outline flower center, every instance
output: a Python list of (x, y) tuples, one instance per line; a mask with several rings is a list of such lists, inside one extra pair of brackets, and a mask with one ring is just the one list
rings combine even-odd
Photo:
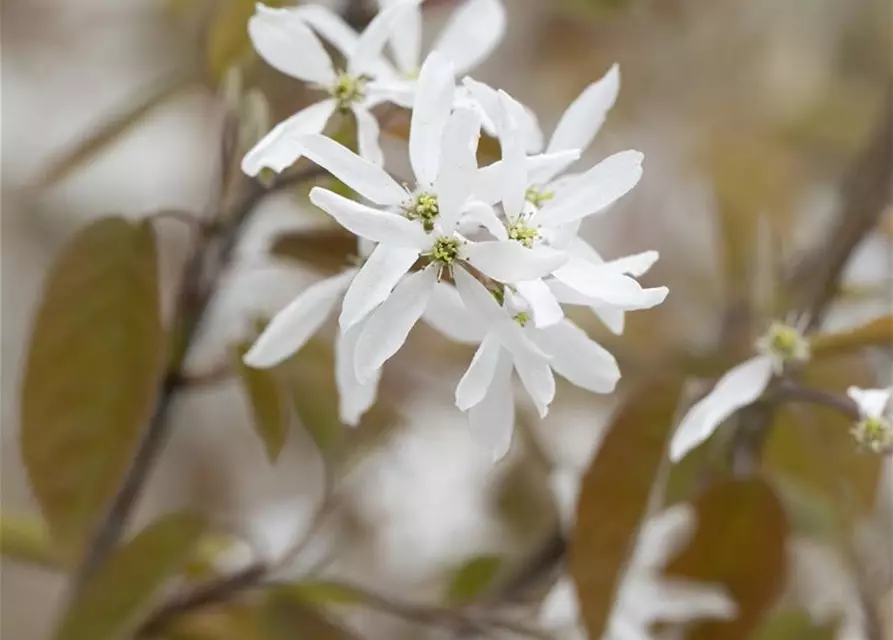
[(525, 197), (526, 201), (539, 208), (545, 203), (553, 199), (555, 195), (554, 190), (545, 190), (540, 187), (534, 186), (530, 186), (526, 191)]
[(417, 195), (413, 201), (403, 209), (406, 217), (412, 220), (420, 220), (426, 232), (430, 232), (434, 229), (435, 221), (439, 214), (439, 207), (436, 195), (431, 193), (424, 192)]
[(462, 244), (458, 238), (446, 236), (441, 236), (435, 239), (430, 255), (431, 261), (441, 266), (451, 266), (458, 258)]
[(861, 421), (852, 429), (851, 433), (862, 447), (875, 453), (881, 453), (893, 448), (893, 423), (882, 418), (870, 417)]
[(528, 312), (522, 311), (518, 313), (512, 318), (522, 327), (525, 327), (530, 320), (530, 316)]
[(336, 100), (338, 109), (344, 111), (348, 110), (353, 104), (363, 99), (365, 94), (367, 80), (364, 76), (356, 77), (352, 76), (345, 72), (341, 72), (337, 77), (335, 81), (329, 90), (330, 95)]
[(797, 328), (778, 322), (773, 322), (766, 334), (757, 341), (757, 348), (761, 353), (771, 356), (776, 364), (776, 369), (780, 371), (785, 364), (792, 362), (802, 362), (808, 360), (811, 354), (809, 341), (803, 336)]
[(528, 226), (524, 221), (519, 219), (519, 220), (511, 224), (508, 229), (508, 235), (510, 239), (518, 242), (528, 248), (532, 248), (534, 243), (539, 237), (539, 232), (537, 228)]

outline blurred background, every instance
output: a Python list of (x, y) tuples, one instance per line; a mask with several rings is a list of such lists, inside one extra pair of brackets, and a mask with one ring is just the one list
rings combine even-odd
[[(274, 555), (305, 529), (323, 490), (319, 443), (339, 441), (349, 453), (340, 464), (337, 507), (304, 561), (324, 564), (327, 574), (421, 601), (441, 601), (453, 574), (471, 559), (494, 556), (507, 576), (548, 541), (560, 522), (555, 478), (575, 478), (586, 468), (612, 410), (634, 384), (658, 367), (690, 368), (694, 376), (730, 364), (722, 356), (707, 358), (721, 338), (739, 342), (759, 333), (782, 305), (776, 292), (785, 268), (818, 239), (842, 204), (841, 183), (890, 118), (891, 6), (884, 0), (508, 0), (507, 39), (473, 76), (502, 87), (537, 111), (547, 135), (568, 103), (617, 61), (622, 75), (620, 97), (588, 156), (592, 160), (629, 147), (645, 152), (645, 175), (639, 186), (606, 215), (586, 223), (583, 233), (606, 258), (657, 248), (662, 258), (644, 282), (671, 288), (664, 306), (628, 315), (625, 335), (613, 336), (590, 314), (574, 318), (617, 355), (624, 375), (619, 394), (601, 398), (561, 384), (550, 415), (540, 422), (523, 406), (511, 454), (497, 465), (472, 440), (450, 399), (471, 352), (420, 326), (386, 369), (381, 400), (357, 430), (347, 434), (337, 421), (330, 328), (287, 364), (295, 408), (306, 429), (293, 428), (278, 463), (271, 465), (251, 427), (252, 411), (238, 381), (222, 372), (182, 392), (170, 416), (175, 428), (138, 511), (138, 524), (173, 508), (189, 507), (245, 539), (257, 553)], [(166, 309), (189, 248), (189, 232), (176, 215), (206, 216), (218, 196), (222, 129), (234, 85), (231, 66), (242, 68), (242, 85), (263, 92), (274, 124), (306, 103), (300, 85), (253, 59), (244, 29), (254, 3), (242, 0), (5, 0), (2, 20), (2, 508), (5, 513), (36, 513), (17, 443), (22, 364), (44, 275), (58, 250), (85, 222), (113, 214), (135, 219), (159, 212), (173, 213), (158, 223)], [(264, 198), (225, 276), (189, 365), (194, 371), (215, 371), (234, 343), (251, 339), (257, 319), (271, 316), (303, 288), (341, 263), (352, 248), (334, 236), (308, 247), (287, 242), (295, 231), (326, 225), (299, 185)], [(848, 326), (893, 308), (893, 212), (888, 210), (848, 264), (841, 300), (824, 321), (825, 330)], [(26, 640), (48, 638), (63, 594), (62, 574), (4, 558), (2, 572), (2, 637)], [(860, 601), (833, 547), (805, 533), (790, 569), (825, 602)], [(805, 472), (796, 459), (797, 441), (771, 442), (767, 465), (797, 486), (807, 514), (845, 509), (863, 498), (842, 500), (819, 479), (826, 464)], [(829, 389), (890, 384), (889, 359), (882, 353), (836, 360), (814, 374)], [(853, 546), (878, 573), (876, 595), (892, 629), (891, 540)], [(822, 445), (830, 463), (867, 469), (856, 490), (879, 483), (879, 461), (856, 457), (845, 427)], [(423, 628), (376, 613), (358, 613), (354, 622), (372, 638), (419, 638)], [(456, 4), (450, 0), (427, 0), (425, 34), (432, 38)], [(671, 489), (684, 498), (692, 481), (682, 470), (671, 477)], [(396, 153), (402, 141), (395, 133), (385, 153)], [(803, 578), (802, 567), (812, 567), (820, 577)], [(218, 631), (204, 637), (241, 637)]]

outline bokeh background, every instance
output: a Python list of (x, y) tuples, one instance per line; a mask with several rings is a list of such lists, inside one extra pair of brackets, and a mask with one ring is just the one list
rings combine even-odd
[[(618, 395), (600, 398), (563, 385), (545, 421), (523, 411), (511, 455), (495, 466), (470, 438), (461, 415), (451, 406), (452, 390), (471, 354), (421, 327), (386, 369), (382, 401), (356, 432), (345, 435), (337, 423), (330, 334), (314, 341), (291, 362), (298, 413), (310, 429), (293, 428), (278, 464), (271, 466), (251, 426), (252, 414), (240, 385), (223, 373), (182, 393), (171, 416), (176, 426), (138, 512), (139, 523), (171, 508), (188, 507), (246, 538), (259, 552), (273, 554), (304, 529), (321, 492), (321, 463), (313, 438), (345, 438), (351, 452), (338, 488), (339, 503), (308, 562), (326, 562), (327, 572), (399, 595), (438, 602), (454, 571), (471, 557), (494, 554), (509, 568), (537, 550), (558, 526), (555, 480), (579, 475), (598, 446), (607, 417), (634, 382), (659, 367), (683, 367), (740, 326), (762, 328), (777, 307), (773, 292), (786, 266), (820, 237), (841, 203), (840, 182), (890, 117), (891, 6), (884, 0), (506, 0), (510, 25), (503, 46), (473, 75), (502, 87), (536, 110), (547, 133), (578, 92), (618, 61), (622, 76), (621, 95), (589, 155), (594, 159), (628, 147), (645, 151), (645, 175), (639, 186), (609, 213), (585, 224), (584, 233), (607, 258), (654, 248), (662, 257), (645, 282), (670, 286), (668, 302), (653, 310), (629, 314), (624, 337), (611, 336), (591, 315), (576, 318), (617, 355), (625, 376)], [(242, 0), (5, 0), (2, 26), (2, 512), (35, 513), (17, 443), (21, 369), (43, 276), (65, 240), (88, 221), (111, 213), (136, 218), (162, 211), (206, 214), (216, 191), (228, 66), (244, 62), (244, 83), (266, 95), (274, 123), (304, 103), (299, 84), (252, 60), (243, 29), (254, 3)], [(266, 197), (238, 249), (238, 260), (225, 278), (189, 366), (196, 371), (213, 371), (232, 344), (251, 337), (257, 317), (268, 317), (343, 257), (343, 241), (317, 246), (313, 266), (289, 256), (303, 250), (277, 240), (284, 231), (325, 225), (299, 187)], [(846, 326), (893, 308), (893, 214), (889, 211), (848, 264), (842, 300), (826, 320), (826, 328)], [(65, 585), (59, 573), (4, 559), (2, 570), (2, 636), (18, 640), (48, 638)], [(816, 598), (847, 600), (836, 554), (817, 542), (804, 540), (791, 571), (822, 567), (819, 577), (798, 582), (828, 586)], [(826, 367), (824, 382), (840, 390), (850, 382), (889, 382), (889, 359), (878, 353)], [(165, 305), (189, 246), (189, 233), (179, 221), (165, 219), (159, 225)], [(385, 616), (362, 613), (371, 638), (419, 638), (420, 629)], [(862, 547), (870, 566), (887, 568), (878, 590), (890, 589), (890, 540)], [(425, 33), (432, 37), (456, 3), (449, 0), (427, 0)], [(396, 155), (399, 136), (385, 150)], [(850, 446), (846, 436), (832, 446)]]

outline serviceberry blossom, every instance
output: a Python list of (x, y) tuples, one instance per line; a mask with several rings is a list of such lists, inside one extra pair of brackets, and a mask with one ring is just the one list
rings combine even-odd
[(774, 376), (782, 374), (787, 365), (807, 361), (810, 357), (810, 345), (808, 339), (802, 334), (802, 327), (773, 321), (766, 333), (755, 342), (758, 355), (732, 368), (720, 378), (710, 393), (690, 408), (681, 421), (674, 434), (670, 447), (670, 459), (675, 462), (709, 438), (724, 421), (738, 410), (753, 403), (764, 393)]
[(891, 399), (893, 388), (879, 389), (862, 389), (855, 387), (850, 387), (847, 391), (848, 396), (856, 403), (861, 418), (857, 425), (852, 429), (852, 433), (860, 445), (866, 449), (875, 453), (884, 453), (893, 451), (893, 405)]
[[(273, 8), (258, 3), (254, 16), (248, 21), (248, 32), (255, 50), (269, 64), (281, 72), (305, 82), (327, 93), (328, 97), (303, 109), (279, 124), (258, 142), (243, 158), (242, 170), (253, 177), (265, 168), (280, 172), (302, 156), (296, 144), (296, 136), (321, 132), (334, 112), (353, 113), (357, 123), (359, 154), (371, 162), (381, 165), (383, 158), (379, 143), (380, 128), (370, 109), (390, 100), (391, 92), (387, 83), (394, 80), (381, 59), (381, 54), (393, 28), (405, 13), (418, 4), (419, 0), (400, 0), (376, 16), (359, 36), (338, 18), (321, 7)], [(327, 26), (326, 33), (338, 34), (331, 40), (346, 58), (346, 69), (338, 70), (309, 24)]]

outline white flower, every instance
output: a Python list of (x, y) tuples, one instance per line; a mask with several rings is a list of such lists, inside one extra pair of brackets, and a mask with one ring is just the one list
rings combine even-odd
[[(480, 344), (471, 363), (456, 388), (456, 404), (461, 411), (468, 411), (471, 433), (491, 450), (495, 460), (503, 457), (509, 449), (514, 425), (514, 396), (512, 386), (512, 370), (516, 371), (524, 387), (533, 401), (541, 417), (546, 415), (555, 392), (553, 371), (577, 386), (598, 393), (607, 393), (613, 390), (620, 377), (618, 365), (610, 353), (586, 336), (585, 332), (566, 319), (546, 328), (536, 328), (529, 321), (529, 308), (525, 310), (524, 301), (507, 290), (492, 292), (464, 271), (457, 271), (454, 275), (459, 297), (473, 320), (466, 323), (466, 330), (478, 331)], [(428, 322), (440, 330), (442, 318)], [(503, 306), (499, 304), (495, 294), (504, 296)], [(445, 297), (440, 303), (443, 308), (451, 302)], [(448, 327), (444, 333), (450, 337), (454, 332)], [(459, 317), (460, 313), (451, 313), (452, 317)]]
[(862, 446), (876, 453), (886, 452), (893, 449), (893, 407), (890, 402), (893, 388), (879, 389), (862, 389), (855, 387), (851, 387), (846, 391), (850, 398), (856, 403), (861, 419), (852, 431), (853, 435)]
[[(529, 249), (508, 241), (470, 242), (456, 232), (461, 213), (471, 197), (477, 167), (475, 155), (481, 122), (474, 111), (467, 109), (452, 110), (452, 94), (456, 83), (450, 64), (435, 52), (428, 57), (419, 76), (419, 90), (410, 126), (409, 155), (416, 182), (414, 191), (402, 187), (385, 171), (323, 135), (305, 135), (295, 139), (302, 153), (322, 166), (380, 209), (352, 201), (325, 189), (315, 188), (310, 193), (311, 201), (356, 235), (379, 244), (346, 292), (340, 323), (344, 331), (373, 311), (356, 342), (356, 373), (359, 380), (365, 381), (402, 346), (408, 334), (425, 309), (443, 270), (455, 272), (469, 265), (495, 281), (510, 282), (536, 278), (558, 268), (567, 257), (546, 247)], [(422, 269), (403, 277), (421, 257), (426, 261)]]
[[(343, 299), (345, 292), (360, 269), (350, 268), (338, 275), (319, 281), (306, 289), (274, 317), (242, 359), (247, 365), (256, 368), (269, 368), (277, 365), (301, 349), (322, 326), (331, 315), (336, 305)], [(362, 383), (356, 379), (353, 365), (357, 339), (364, 325), (360, 323), (344, 331), (338, 331), (335, 342), (335, 371), (339, 400), (339, 417), (342, 422), (355, 427), (362, 416), (375, 402), (380, 376), (376, 373)], [(367, 253), (360, 242), (360, 254), (364, 257)]]
[[(695, 521), (694, 513), (689, 505), (679, 505), (670, 508), (645, 522), (625, 574), (622, 579), (604, 640), (644, 640), (652, 637), (649, 629), (657, 622), (681, 623), (706, 618), (732, 618), (736, 612), (735, 604), (720, 587), (661, 576), (664, 566), (690, 537)], [(566, 576), (560, 579), (546, 597), (539, 611), (540, 624), (547, 630), (566, 638), (587, 638), (580, 624), (579, 600), (573, 582)], [(558, 500), (564, 526), (571, 527), (573, 507), (579, 488), (579, 476), (574, 472), (559, 471), (553, 474), (552, 484)]]
[(780, 374), (788, 363), (805, 361), (810, 356), (809, 343), (797, 327), (774, 321), (767, 332), (756, 341), (759, 355), (737, 365), (723, 375), (710, 393), (690, 408), (675, 431), (670, 446), (670, 457), (673, 462), (678, 461), (710, 437), (723, 422), (738, 410), (755, 402), (767, 388), (774, 374)]
[[(332, 114), (337, 111), (354, 113), (357, 124), (359, 154), (376, 164), (382, 164), (382, 153), (378, 142), (379, 126), (369, 109), (390, 99), (382, 84), (391, 78), (387, 76), (387, 67), (382, 65), (381, 54), (390, 32), (405, 13), (417, 5), (420, 0), (400, 0), (387, 10), (378, 14), (359, 37), (330, 12), (320, 7), (301, 7), (293, 9), (275, 9), (258, 3), (254, 16), (248, 21), (248, 32), (255, 49), (266, 62), (283, 73), (312, 84), (328, 93), (328, 98), (308, 106), (279, 124), (254, 146), (242, 159), (242, 171), (254, 177), (265, 167), (280, 172), (295, 162), (301, 155), (296, 143), (296, 137), (302, 134), (321, 132)], [(333, 43), (340, 48), (347, 61), (345, 71), (336, 70), (330, 57), (308, 24), (328, 26), (327, 33), (336, 33)]]

